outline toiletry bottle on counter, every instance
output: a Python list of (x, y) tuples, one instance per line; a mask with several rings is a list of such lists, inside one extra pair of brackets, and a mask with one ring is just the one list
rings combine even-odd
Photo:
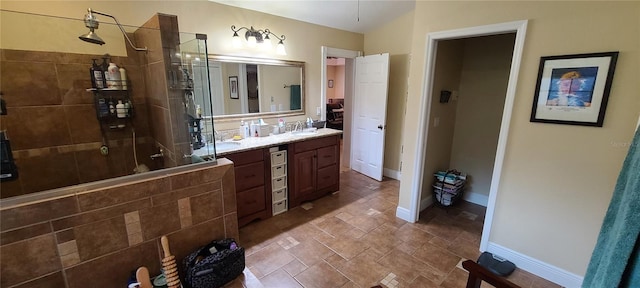
[(252, 119), (250, 126), (249, 125), (250, 131), (250, 137), (257, 137), (257, 126), (253, 121)]
[(238, 131), (238, 135), (243, 138), (245, 138), (244, 133), (245, 129), (244, 131), (245, 124), (242, 120)]
[(118, 100), (118, 104), (116, 106), (116, 110), (117, 118), (124, 118), (126, 117), (125, 106), (122, 102), (122, 100)]

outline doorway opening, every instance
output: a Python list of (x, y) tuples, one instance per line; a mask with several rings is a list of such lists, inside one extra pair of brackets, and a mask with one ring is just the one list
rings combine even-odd
[(527, 20), (474, 27), (431, 33), (427, 34), (427, 43), (425, 71), (419, 115), (419, 128), (417, 132), (416, 147), (413, 154), (415, 158), (414, 167), (415, 175), (411, 180), (411, 199), (409, 211), (404, 211), (399, 207), (397, 216), (410, 222), (416, 222), (419, 216), (422, 191), (430, 191), (430, 181), (425, 179), (432, 179), (423, 177), (426, 172), (425, 168), (428, 145), (428, 139), (429, 131), (436, 121), (431, 115), (432, 106), (437, 104), (433, 102), (433, 94), (438, 43), (441, 41), (510, 33), (515, 33), (515, 37), (504, 104), (502, 112), (496, 151), (491, 178), (484, 225), (480, 246), (480, 251), (487, 251), (493, 216), (506, 147), (518, 75), (526, 31)]

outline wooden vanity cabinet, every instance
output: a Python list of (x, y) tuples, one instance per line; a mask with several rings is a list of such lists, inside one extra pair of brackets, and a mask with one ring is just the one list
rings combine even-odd
[(272, 213), (271, 184), (270, 154), (268, 149), (256, 149), (243, 152), (234, 153), (223, 156), (234, 162), (238, 223), (239, 226), (243, 226), (257, 219), (265, 219), (271, 217)]
[(288, 151), (289, 163), (293, 163), (289, 167), (289, 188), (290, 208), (297, 206), (304, 201), (314, 200), (323, 196), (331, 192), (339, 191), (339, 169), (340, 165), (339, 152), (339, 135), (338, 135), (297, 142), (289, 145)]

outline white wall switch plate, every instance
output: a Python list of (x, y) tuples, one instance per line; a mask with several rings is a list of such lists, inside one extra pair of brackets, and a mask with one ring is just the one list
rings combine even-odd
[(317, 107), (316, 111), (316, 115), (319, 116), (321, 115), (321, 107)]

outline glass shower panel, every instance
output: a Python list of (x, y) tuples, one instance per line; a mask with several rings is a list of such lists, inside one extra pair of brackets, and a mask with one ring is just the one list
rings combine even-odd
[(179, 79), (181, 88), (184, 92), (185, 117), (189, 130), (190, 143), (192, 150), (192, 154), (191, 158), (194, 163), (202, 160), (211, 160), (215, 161), (216, 155), (215, 144), (216, 136), (212, 116), (212, 111), (209, 76), (209, 70), (206, 41), (206, 35), (202, 34), (196, 34), (180, 33), (181, 43), (179, 47), (180, 51), (176, 56), (180, 57), (181, 63)]

